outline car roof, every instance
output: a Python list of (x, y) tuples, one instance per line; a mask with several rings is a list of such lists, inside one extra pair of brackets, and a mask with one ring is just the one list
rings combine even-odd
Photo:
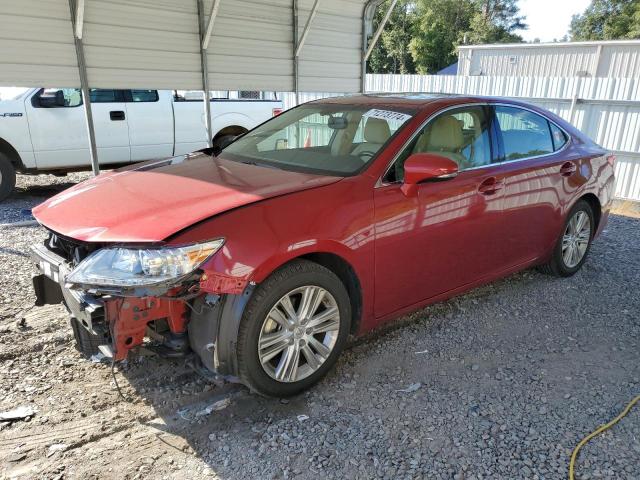
[(473, 96), (453, 94), (409, 92), (405, 92), (399, 93), (396, 92), (392, 93), (351, 94), (325, 98), (316, 100), (309, 103), (346, 104), (369, 105), (377, 105), (381, 104), (388, 105), (399, 105), (421, 107), (433, 102), (449, 98), (458, 100), (463, 99), (470, 102), (481, 102), (496, 101), (496, 97), (489, 97)]

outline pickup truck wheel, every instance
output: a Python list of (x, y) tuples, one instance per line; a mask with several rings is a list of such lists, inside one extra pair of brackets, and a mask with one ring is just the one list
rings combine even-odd
[(0, 152), (0, 201), (6, 199), (13, 191), (16, 181), (16, 174), (15, 169), (9, 158), (4, 154)]
[(238, 362), (241, 380), (251, 389), (261, 394), (276, 397), (285, 397), (297, 394), (319, 381), (335, 363), (344, 346), (349, 333), (351, 313), (349, 297), (345, 287), (335, 274), (321, 265), (305, 260), (297, 260), (279, 269), (258, 287), (248, 304), (241, 322), (238, 337)]
[(595, 226), (593, 210), (589, 203), (583, 200), (579, 200), (571, 210), (568, 215), (563, 228), (562, 233), (555, 246), (551, 260), (549, 263), (540, 267), (541, 272), (557, 276), (566, 277), (571, 276), (577, 272), (582, 266), (586, 260), (595, 231)]

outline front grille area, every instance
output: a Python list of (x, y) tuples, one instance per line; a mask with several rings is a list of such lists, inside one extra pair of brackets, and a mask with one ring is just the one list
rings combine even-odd
[(74, 266), (75, 266), (83, 260), (91, 253), (99, 248), (99, 245), (79, 241), (74, 239), (70, 239), (62, 236), (53, 231), (49, 231), (49, 235), (45, 243), (46, 247), (50, 250), (63, 258)]

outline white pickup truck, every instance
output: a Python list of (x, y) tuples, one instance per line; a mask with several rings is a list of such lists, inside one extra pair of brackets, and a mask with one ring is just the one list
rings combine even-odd
[[(90, 93), (99, 161), (100, 165), (111, 167), (134, 162), (183, 154), (206, 147), (207, 138), (201, 92), (181, 92), (165, 90), (125, 90), (91, 89)], [(71, 171), (91, 169), (88, 137), (80, 90), (71, 88), (34, 88), (26, 91), (9, 100), (0, 101), (0, 201), (10, 195), (15, 185), (15, 172), (28, 174), (41, 173), (64, 174)], [(214, 147), (227, 143), (234, 137), (244, 133), (282, 111), (282, 103), (269, 93), (249, 92), (224, 92), (227, 98), (213, 98), (211, 108)]]

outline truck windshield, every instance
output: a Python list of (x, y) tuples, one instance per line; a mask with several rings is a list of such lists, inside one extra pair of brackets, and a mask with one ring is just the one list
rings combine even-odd
[(413, 108), (393, 106), (385, 106), (330, 104), (316, 104), (310, 103), (290, 110), (272, 119), (246, 134), (224, 149), (219, 157), (231, 160), (288, 170), (343, 176), (353, 175), (365, 168), (387, 143), (416, 112)]

